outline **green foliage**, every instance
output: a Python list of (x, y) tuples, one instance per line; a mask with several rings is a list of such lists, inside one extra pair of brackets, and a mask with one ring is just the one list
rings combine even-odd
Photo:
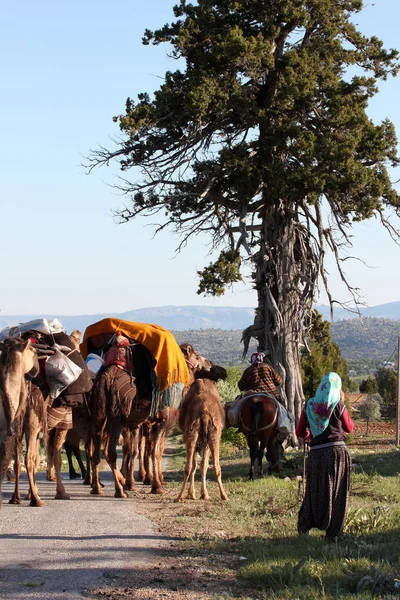
[(233, 251), (221, 252), (217, 261), (207, 267), (202, 271), (197, 272), (200, 278), (199, 288), (197, 293), (200, 294), (219, 296), (223, 295), (227, 286), (242, 280), (242, 276), (240, 272), (241, 262), (240, 254), (237, 250)]
[(348, 387), (348, 391), (354, 393), (358, 392), (360, 391), (360, 387), (358, 381), (354, 379), (350, 379)]
[(378, 528), (383, 529), (389, 524), (389, 507), (385, 506), (378, 506), (370, 510), (366, 510), (359, 508), (353, 511), (349, 512), (346, 522), (346, 532), (354, 536), (367, 535), (374, 532)]
[(384, 368), (380, 368), (376, 376), (376, 379), (379, 392), (382, 398), (382, 406), (385, 416), (392, 418), (395, 414), (396, 408), (397, 382), (397, 377), (393, 370)]
[(375, 377), (369, 376), (367, 379), (363, 380), (360, 384), (359, 389), (361, 393), (372, 394), (377, 393), (378, 391), (378, 385)]
[(379, 420), (381, 416), (381, 405), (382, 399), (379, 394), (369, 394), (366, 399), (360, 407), (360, 416), (367, 421), (366, 436), (369, 432), (369, 422)]
[(346, 390), (349, 381), (348, 374), (347, 364), (345, 360), (341, 358), (340, 350), (337, 344), (333, 342), (330, 333), (330, 325), (328, 321), (324, 321), (321, 315), (315, 310), (313, 314), (312, 326), (309, 338), (309, 344), (310, 352), (303, 352), (301, 363), (303, 379), (303, 390), (306, 398), (313, 396), (321, 380), (326, 373), (332, 371), (336, 372), (341, 376), (343, 389)]
[(376, 125), (366, 112), (371, 98), (378, 92), (379, 81), (398, 73), (398, 51), (385, 49), (380, 39), (359, 33), (355, 21), (363, 6), (362, 0), (272, 0), (267, 2), (244, 0), (181, 0), (173, 9), (176, 20), (155, 31), (146, 30), (143, 43), (168, 44), (168, 50), (183, 68), (168, 72), (153, 96), (145, 92), (126, 102), (125, 113), (115, 118), (120, 128), (119, 144), (113, 152), (102, 148), (92, 157), (90, 168), (117, 159), (122, 171), (139, 168), (143, 177), (123, 178), (122, 189), (131, 200), (118, 214), (122, 222), (141, 216), (162, 215), (157, 231), (171, 225), (180, 236), (180, 250), (192, 236), (204, 233), (211, 237), (213, 248), (223, 248), (218, 260), (200, 272), (199, 293), (222, 294), (228, 284), (240, 280), (241, 254), (251, 258), (258, 304), (254, 327), (247, 330), (247, 338), (252, 337), (284, 367), (286, 391), (289, 403), (300, 402), (300, 395), (292, 392), (298, 387), (300, 367), (296, 348), (307, 328), (319, 278), (329, 293), (324, 257), (331, 251), (343, 282), (347, 283), (341, 264), (341, 249), (351, 246), (351, 224), (377, 216), (393, 235), (395, 228), (387, 222), (385, 208), (399, 208), (399, 199), (387, 169), (398, 164), (396, 135), (393, 124), (386, 119)]

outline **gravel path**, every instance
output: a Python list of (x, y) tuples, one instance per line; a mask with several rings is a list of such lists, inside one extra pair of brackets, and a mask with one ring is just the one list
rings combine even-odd
[[(135, 569), (143, 569), (150, 560), (165, 553), (168, 547), (168, 539), (161, 535), (156, 526), (136, 511), (134, 497), (125, 500), (113, 498), (114, 488), (109, 471), (102, 473), (105, 497), (94, 497), (89, 495), (90, 488), (83, 486), (80, 480), (71, 481), (67, 478), (64, 485), (71, 496), (71, 501), (54, 501), (55, 483), (46, 482), (43, 473), (39, 474), (39, 491), (46, 504), (43, 508), (32, 508), (25, 499), (21, 506), (7, 504), (15, 484), (3, 482), (3, 504), (0, 516), (0, 597), (15, 600), (82, 600), (82, 596), (91, 597), (90, 588), (112, 587), (114, 580)], [(27, 493), (26, 476), (23, 476), (22, 497)]]

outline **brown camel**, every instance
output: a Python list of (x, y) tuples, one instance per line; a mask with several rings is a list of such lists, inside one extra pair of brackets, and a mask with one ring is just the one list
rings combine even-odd
[[(91, 494), (98, 495), (103, 494), (99, 478), (100, 451), (102, 447), (104, 455), (113, 473), (115, 486), (115, 497), (126, 498), (123, 488), (126, 484), (126, 480), (117, 466), (117, 454), (116, 449), (121, 431), (125, 432), (130, 431), (135, 436), (140, 425), (148, 419), (150, 412), (152, 393), (151, 373), (154, 360), (150, 352), (141, 344), (135, 344), (131, 348), (135, 370), (135, 375), (131, 374), (115, 365), (107, 367), (101, 371), (95, 380), (90, 399), (90, 413), (92, 421), (92, 433), (93, 445), (91, 457), (93, 477)], [(127, 453), (129, 448), (134, 448), (126, 437), (125, 444)], [(134, 487), (133, 478), (130, 479), (130, 490)]]
[(0, 349), (1, 353), (0, 358), (0, 509), (1, 507), (1, 488), (4, 472), (8, 465), (6, 454), (6, 445), (10, 445), (14, 434), (13, 429), (15, 422), (19, 419), (19, 415), (25, 408), (27, 395), (25, 375), (37, 376), (39, 372), (39, 365), (37, 355), (29, 340), (9, 338), (0, 343)]
[(19, 485), (21, 466), (20, 460), (22, 447), (23, 436), (25, 435), (26, 445), (25, 464), (28, 477), (30, 490), (26, 499), (30, 499), (30, 506), (40, 507), (44, 505), (43, 501), (40, 499), (36, 483), (36, 475), (39, 464), (39, 435), (42, 431), (45, 447), (47, 444), (47, 437), (46, 416), (49, 397), (40, 387), (31, 382), (27, 382), (27, 398), (26, 409), (20, 416), (18, 425), (16, 427), (16, 433), (14, 441), (14, 458), (15, 486), (13, 495), (9, 502), (11, 504), (21, 504)]
[(222, 484), (219, 457), (220, 439), (225, 422), (225, 418), (216, 383), (220, 379), (226, 379), (227, 375), (226, 370), (222, 367), (212, 365), (210, 369), (201, 369), (195, 373), (195, 380), (191, 385), (186, 395), (181, 408), (179, 418), (179, 425), (182, 430), (186, 448), (186, 463), (184, 473), (184, 479), (181, 490), (175, 502), (183, 502), (185, 498), (185, 491), (188, 480), (190, 480), (188, 498), (195, 499), (194, 482), (195, 472), (197, 467), (196, 460), (196, 448), (201, 448), (202, 459), (200, 467), (201, 475), (201, 499), (209, 500), (206, 484), (206, 478), (209, 462), (210, 452), (213, 459), (214, 470), (222, 500), (228, 499)]
[[(142, 427), (142, 434), (145, 438), (144, 459), (142, 463), (144, 468), (145, 476), (141, 479), (145, 484), (150, 482), (152, 486), (151, 493), (158, 494), (162, 494), (165, 481), (162, 472), (162, 458), (167, 437), (169, 433), (175, 424), (178, 416), (178, 410), (171, 409), (167, 408), (162, 411), (153, 419), (148, 420)], [(190, 383), (194, 382), (196, 372), (200, 369), (209, 369), (212, 364), (209, 360), (199, 355), (189, 343), (182, 343), (180, 347), (189, 368)], [(144, 473), (143, 472), (139, 466), (140, 473)]]

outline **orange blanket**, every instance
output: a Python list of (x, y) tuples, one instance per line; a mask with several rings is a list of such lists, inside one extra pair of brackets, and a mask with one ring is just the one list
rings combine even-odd
[(141, 343), (151, 351), (156, 361), (155, 369), (158, 391), (163, 392), (175, 384), (182, 384), (187, 387), (190, 384), (189, 371), (181, 350), (172, 333), (165, 329), (157, 325), (131, 322), (122, 320), (115, 318), (106, 318), (88, 327), (85, 331), (83, 341), (81, 345), (81, 352), (85, 359), (87, 356), (87, 339), (100, 334), (116, 332), (120, 332), (124, 335)]

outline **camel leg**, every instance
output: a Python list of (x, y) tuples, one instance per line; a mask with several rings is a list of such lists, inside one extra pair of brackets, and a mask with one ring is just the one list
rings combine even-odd
[(193, 472), (193, 478), (196, 467), (196, 446), (199, 433), (195, 432), (193, 438), (187, 440), (186, 445), (186, 462), (184, 472), (184, 478), (181, 490), (174, 502), (184, 502), (185, 497), (184, 495), (187, 483), (189, 478)]
[(66, 493), (64, 486), (62, 482), (61, 473), (61, 455), (62, 447), (65, 441), (67, 433), (67, 430), (56, 429), (55, 431), (54, 446), (54, 450), (53, 459), (55, 468), (56, 478), (56, 492), (55, 499), (66, 500), (70, 499), (70, 495)]
[(105, 458), (111, 469), (113, 474), (115, 487), (115, 492), (114, 496), (117, 498), (126, 498), (127, 496), (122, 488), (125, 483), (125, 480), (118, 468), (117, 461), (117, 453), (116, 449), (119, 437), (120, 430), (118, 426), (115, 424), (108, 429), (108, 439), (103, 451)]
[(135, 463), (138, 453), (139, 429), (135, 428), (131, 433), (130, 456), (129, 466), (127, 474), (126, 485), (126, 489), (129, 491), (135, 491), (134, 474), (134, 469)]
[(91, 485), (91, 458), (93, 451), (93, 444), (91, 439), (85, 443), (86, 466), (86, 475), (83, 482), (83, 485)]
[(192, 466), (189, 479), (189, 488), (187, 498), (190, 499), (195, 500), (197, 499), (195, 493), (195, 475), (197, 467), (196, 451), (196, 447), (195, 446), (195, 451), (193, 455), (192, 462)]
[(44, 506), (44, 502), (40, 499), (36, 482), (36, 474), (38, 466), (39, 445), (38, 432), (32, 431), (26, 436), (27, 448), (25, 462), (30, 488), (30, 506), (36, 507), (40, 507)]
[(163, 475), (162, 468), (162, 459), (165, 447), (167, 435), (167, 432), (164, 430), (161, 437), (160, 444), (160, 450), (158, 458), (158, 474), (161, 485), (165, 486), (166, 482)]
[(159, 426), (156, 430), (154, 443), (152, 457), (152, 462), (153, 472), (151, 494), (159, 494), (163, 493), (163, 490), (159, 474), (159, 467), (162, 443), (161, 442), (162, 435), (162, 431)]
[(227, 495), (223, 487), (221, 475), (221, 469), (219, 460), (220, 448), (220, 440), (211, 438), (209, 441), (210, 449), (212, 454), (214, 470), (222, 501), (223, 500), (228, 500)]
[(54, 444), (55, 430), (51, 430), (48, 437), (47, 452), (47, 462), (46, 477), (47, 481), (57, 481), (54, 472)]
[(210, 498), (207, 489), (206, 485), (206, 481), (207, 473), (209, 465), (210, 449), (208, 445), (204, 447), (200, 466), (201, 480), (201, 494), (200, 498), (204, 500), (209, 500)]
[(120, 470), (125, 479), (127, 476), (129, 465), (129, 461), (131, 450), (131, 431), (125, 426), (122, 431), (123, 443), (122, 449), (123, 453), (121, 468)]
[(91, 453), (92, 475), (92, 488), (89, 494), (96, 495), (104, 495), (100, 482), (99, 475), (100, 454), (101, 448), (101, 427), (100, 430), (96, 431), (93, 438), (92, 442), (88, 448), (89, 452)]
[(66, 454), (68, 462), (69, 479), (77, 479), (81, 476), (75, 471), (73, 464), (72, 456), (73, 452), (73, 447), (66, 441), (64, 445), (64, 447)]
[(144, 463), (145, 455), (145, 451), (146, 439), (144, 435), (143, 434), (142, 427), (140, 428), (138, 449), (139, 451), (139, 465), (137, 481), (144, 482), (146, 477), (146, 472)]
[(144, 463), (145, 475), (143, 482), (144, 485), (151, 485), (152, 481), (152, 466), (151, 457), (153, 453), (154, 449), (154, 441), (152, 438), (152, 433), (150, 432), (146, 438), (145, 442)]
[(20, 461), (21, 457), (20, 455), (21, 453), (22, 437), (16, 436), (14, 440), (14, 450), (15, 458), (14, 462), (15, 484), (14, 491), (13, 495), (9, 501), (9, 504), (21, 504), (21, 501), (19, 487), (21, 469), (21, 465)]

